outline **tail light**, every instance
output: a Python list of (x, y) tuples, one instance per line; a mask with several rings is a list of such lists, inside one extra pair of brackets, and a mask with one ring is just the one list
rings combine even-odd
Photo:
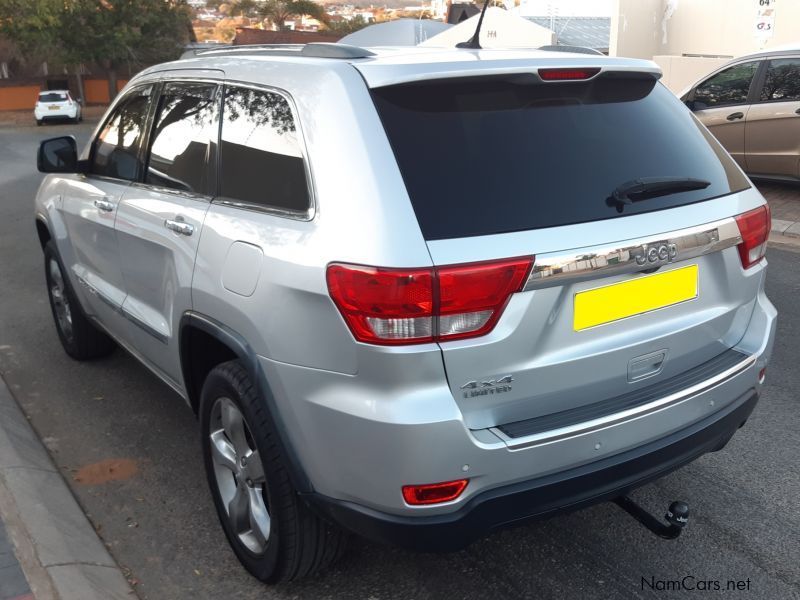
[(327, 272), (327, 283), (330, 294), (356, 339), (362, 342), (385, 345), (395, 345), (454, 340), (484, 335), (493, 329), (512, 294), (521, 290), (533, 263), (533, 256), (478, 263), (418, 269), (391, 269), (336, 263), (329, 265)]
[(543, 68), (538, 70), (539, 77), (545, 81), (563, 81), (586, 80), (590, 79), (599, 73), (600, 68)]
[(466, 487), (468, 483), (467, 479), (453, 481), (433, 484), (403, 486), (402, 491), (403, 497), (406, 503), (410, 505), (426, 505), (446, 502), (454, 500), (459, 497)]
[(748, 269), (762, 260), (766, 254), (768, 236), (771, 228), (771, 213), (768, 205), (764, 205), (758, 208), (736, 216), (735, 218), (743, 241), (738, 246), (739, 252), (743, 268)]

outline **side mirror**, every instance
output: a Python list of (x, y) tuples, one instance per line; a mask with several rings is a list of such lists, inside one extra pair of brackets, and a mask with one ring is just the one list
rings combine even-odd
[(41, 141), (37, 156), (37, 167), (40, 172), (45, 173), (74, 173), (78, 172), (79, 163), (76, 140), (73, 136), (64, 136)]
[(78, 98), (77, 101), (78, 104), (83, 105), (83, 100), (82, 98)]

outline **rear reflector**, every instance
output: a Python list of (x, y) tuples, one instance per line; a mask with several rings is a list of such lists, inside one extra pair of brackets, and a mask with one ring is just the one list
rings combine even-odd
[(327, 271), (327, 282), (330, 295), (356, 339), (362, 342), (385, 345), (409, 344), (460, 339), (484, 335), (493, 329), (512, 294), (521, 290), (533, 263), (533, 256), (495, 261), (420, 269), (391, 269), (336, 263), (329, 265)]
[(406, 503), (410, 505), (426, 505), (446, 502), (454, 500), (459, 497), (466, 487), (468, 483), (467, 479), (453, 481), (433, 484), (404, 486), (403, 485), (402, 490), (403, 497)]
[(600, 68), (543, 68), (538, 70), (539, 77), (545, 81), (559, 81), (586, 80), (592, 78), (600, 72)]
[(736, 216), (735, 218), (743, 241), (738, 246), (740, 256), (743, 268), (748, 269), (762, 260), (766, 254), (768, 236), (771, 228), (771, 213), (768, 205), (764, 205), (758, 208)]

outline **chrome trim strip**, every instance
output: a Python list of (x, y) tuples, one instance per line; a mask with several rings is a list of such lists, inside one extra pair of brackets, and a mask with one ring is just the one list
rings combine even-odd
[[(715, 252), (737, 245), (742, 241), (738, 226), (733, 218), (726, 218), (715, 222), (662, 234), (648, 236), (628, 241), (623, 245), (609, 245), (589, 247), (577, 250), (536, 255), (534, 264), (523, 291), (545, 288), (561, 285), (566, 282), (576, 282), (619, 274), (647, 271), (663, 266)], [(666, 254), (648, 261), (647, 252), (666, 247)]]
[(117, 304), (79, 275), (75, 274), (76, 277), (81, 285), (85, 287), (90, 293), (98, 298), (116, 312), (147, 333), (165, 345), (169, 343), (169, 337), (157, 331), (146, 323), (132, 314), (121, 306)]
[(719, 374), (704, 381), (644, 405), (588, 421), (518, 438), (511, 438), (496, 427), (488, 429), (505, 443), (509, 450), (517, 450), (545, 444), (588, 433), (627, 421), (635, 419), (690, 399), (691, 397), (715, 387), (750, 367), (756, 363), (757, 355), (750, 355), (742, 361)]

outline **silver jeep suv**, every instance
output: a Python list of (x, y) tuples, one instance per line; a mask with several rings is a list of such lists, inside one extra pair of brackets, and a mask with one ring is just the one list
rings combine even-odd
[(55, 324), (66, 352), (78, 361), (103, 356), (120, 344), (184, 398), (199, 417), (206, 474), (220, 520), (235, 553), (250, 572), (266, 582), (308, 575), (341, 555), (348, 532), (426, 552), (456, 549), (497, 528), (624, 496), (627, 492), (726, 444), (756, 405), (773, 343), (777, 313), (764, 292), (770, 212), (763, 198), (716, 140), (658, 80), (660, 73), (652, 62), (545, 51), (407, 48), (366, 50), (348, 45), (225, 48), (148, 69), (133, 79), (112, 105), (80, 156), (70, 136), (43, 141), (37, 161), (46, 176), (36, 198), (35, 215)]

